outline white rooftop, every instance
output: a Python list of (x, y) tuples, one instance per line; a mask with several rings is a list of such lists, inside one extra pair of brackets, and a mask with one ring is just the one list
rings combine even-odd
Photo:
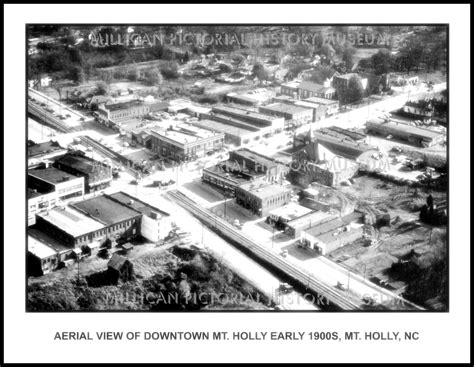
[(57, 254), (57, 252), (45, 244), (41, 242), (33, 237), (29, 235), (28, 238), (28, 251), (40, 259), (48, 258)]
[(69, 234), (76, 237), (104, 228), (104, 224), (103, 224), (68, 206), (64, 206), (62, 207), (57, 207), (44, 213), (38, 214), (41, 218)]

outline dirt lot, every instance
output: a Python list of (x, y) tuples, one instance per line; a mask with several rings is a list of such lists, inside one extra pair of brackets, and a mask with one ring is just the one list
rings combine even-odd
[[(365, 176), (355, 177), (355, 183), (349, 187), (341, 187), (340, 190), (350, 198), (356, 201), (356, 206), (367, 206), (379, 211), (389, 213), (393, 224), (373, 230), (370, 236), (377, 241), (371, 245), (362, 239), (330, 253), (330, 257), (348, 267), (369, 278), (385, 271), (394, 263), (405, 256), (413, 250), (421, 254), (425, 254), (431, 252), (431, 238), (434, 233), (446, 233), (446, 227), (434, 228), (419, 221), (419, 208), (425, 203), (428, 193), (422, 189), (416, 189), (384, 182), (383, 180)], [(446, 199), (446, 194), (439, 192), (431, 192), (435, 202)]]

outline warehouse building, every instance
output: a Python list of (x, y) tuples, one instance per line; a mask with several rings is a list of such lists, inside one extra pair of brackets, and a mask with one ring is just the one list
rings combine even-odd
[(286, 204), (290, 202), (291, 196), (291, 189), (281, 185), (271, 183), (265, 180), (256, 180), (241, 185), (235, 188), (235, 192), (236, 202), (240, 205), (258, 215), (261, 217), (267, 216), (270, 211)]
[(327, 212), (318, 210), (314, 211), (309, 209), (309, 213), (303, 216), (299, 217), (287, 222), (284, 229), (286, 234), (292, 238), (301, 238), (301, 232), (312, 227), (320, 224), (324, 222), (332, 220), (336, 218), (335, 216)]
[(326, 255), (335, 250), (359, 239), (363, 237), (363, 226), (360, 222), (361, 216), (356, 213), (356, 215), (349, 214), (349, 216), (334, 219), (322, 222), (307, 229), (301, 231), (301, 235), (300, 240), (303, 245), (311, 249), (315, 250), (322, 255)]
[(272, 116), (283, 117), (287, 122), (286, 126), (294, 126), (298, 127), (311, 122), (313, 118), (313, 110), (311, 109), (300, 106), (282, 103), (273, 103), (268, 105), (259, 107), (259, 112)]
[(112, 180), (112, 168), (81, 154), (70, 153), (56, 160), (53, 165), (57, 169), (78, 177), (83, 177), (84, 181), (84, 189), (86, 193), (93, 191), (100, 190), (109, 186)]
[(372, 119), (366, 123), (366, 128), (369, 133), (380, 135), (385, 137), (390, 135), (395, 139), (406, 141), (414, 145), (424, 147), (428, 147), (439, 144), (447, 139), (446, 138), (445, 134), (425, 128), (423, 128), (402, 123), (398, 123), (393, 121), (378, 119)]
[(170, 158), (177, 161), (182, 161), (193, 160), (203, 156), (208, 153), (221, 149), (224, 145), (224, 133), (211, 131), (188, 124), (183, 123), (171, 129), (164, 130), (150, 129), (152, 139), (151, 144), (153, 152), (165, 158)]
[(41, 264), (43, 254), (47, 254), (48, 258), (53, 257), (50, 250), (41, 252), (44, 247), (37, 245), (35, 241), (39, 241), (57, 254), (57, 260), (56, 267), (59, 263), (97, 254), (98, 250), (103, 247), (109, 242), (111, 247), (125, 243), (140, 235), (150, 241), (156, 242), (167, 237), (171, 229), (170, 215), (163, 211), (123, 192), (119, 192), (111, 195), (103, 195), (65, 206), (58, 206), (37, 215), (37, 222), (35, 226), (29, 229), (28, 233), (36, 239), (32, 243), (39, 251), (32, 251), (33, 261), (32, 267), (38, 270), (38, 261), (45, 271), (54, 270), (54, 266), (47, 268), (48, 263)]
[(115, 103), (101, 104), (98, 107), (97, 114), (99, 121), (111, 126), (121, 126), (121, 124), (126, 123), (131, 120), (140, 119), (150, 113), (162, 111), (166, 110), (169, 106), (167, 102), (155, 101), (149, 102), (138, 99), (134, 99), (128, 101)]
[(95, 249), (106, 240), (106, 229), (105, 224), (70, 206), (65, 206), (58, 206), (43, 213), (37, 214), (37, 220), (36, 227), (50, 236), (61, 242), (65, 246), (71, 249), (74, 257), (79, 258), (83, 257), (83, 247), (89, 247), (89, 251)]

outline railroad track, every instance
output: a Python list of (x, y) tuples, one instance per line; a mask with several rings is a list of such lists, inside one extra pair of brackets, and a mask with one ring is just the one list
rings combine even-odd
[(28, 103), (28, 112), (32, 114), (42, 121), (46, 124), (54, 128), (63, 133), (69, 133), (74, 131), (73, 129), (67, 126), (57, 119), (50, 113), (37, 106), (29, 100)]
[(348, 299), (345, 294), (309, 275), (299, 268), (283, 259), (271, 250), (264, 247), (237, 230), (230, 224), (208, 210), (200, 207), (192, 200), (179, 191), (175, 190), (167, 193), (172, 198), (179, 204), (184, 207), (199, 219), (214, 227), (230, 238), (246, 248), (262, 260), (268, 263), (282, 271), (300, 283), (307, 286), (310, 290), (326, 298), (326, 300), (344, 310), (359, 310), (362, 306)]
[(110, 158), (115, 161), (117, 161), (122, 165), (124, 165), (127, 170), (133, 175), (137, 176), (137, 171), (129, 166), (129, 164), (125, 157), (124, 157), (119, 154), (108, 149), (98, 142), (88, 136), (79, 136), (79, 138), (84, 145), (92, 148), (96, 150), (106, 157)]

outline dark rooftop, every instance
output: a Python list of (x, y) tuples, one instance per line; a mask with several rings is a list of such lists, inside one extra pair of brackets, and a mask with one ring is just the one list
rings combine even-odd
[(46, 142), (38, 144), (33, 145), (28, 147), (28, 157), (34, 157), (38, 155), (41, 155), (54, 152), (55, 151), (66, 150), (63, 148), (56, 142), (48, 141), (50, 142)]
[(79, 155), (68, 154), (56, 160), (56, 162), (62, 165), (72, 167), (80, 172), (89, 174), (97, 172), (97, 165), (101, 164), (99, 162), (87, 157)]
[(72, 204), (71, 205), (72, 207), (86, 213), (91, 217), (99, 221), (108, 225), (112, 225), (120, 222), (134, 218), (140, 215), (140, 212), (134, 210), (104, 195), (93, 198)]
[(159, 214), (163, 216), (169, 216), (169, 214), (138, 199), (134, 197), (123, 192), (118, 192), (110, 195), (105, 195), (109, 198), (145, 215), (149, 215), (154, 212)]
[(135, 107), (144, 103), (143, 101), (137, 100), (130, 100), (132, 101), (120, 102), (121, 103), (107, 104), (105, 107), (106, 109), (110, 111), (125, 110), (130, 108)]
[(27, 175), (35, 177), (52, 184), (56, 184), (68, 181), (79, 178), (75, 176), (55, 168), (50, 166), (50, 168), (40, 169), (29, 170)]

